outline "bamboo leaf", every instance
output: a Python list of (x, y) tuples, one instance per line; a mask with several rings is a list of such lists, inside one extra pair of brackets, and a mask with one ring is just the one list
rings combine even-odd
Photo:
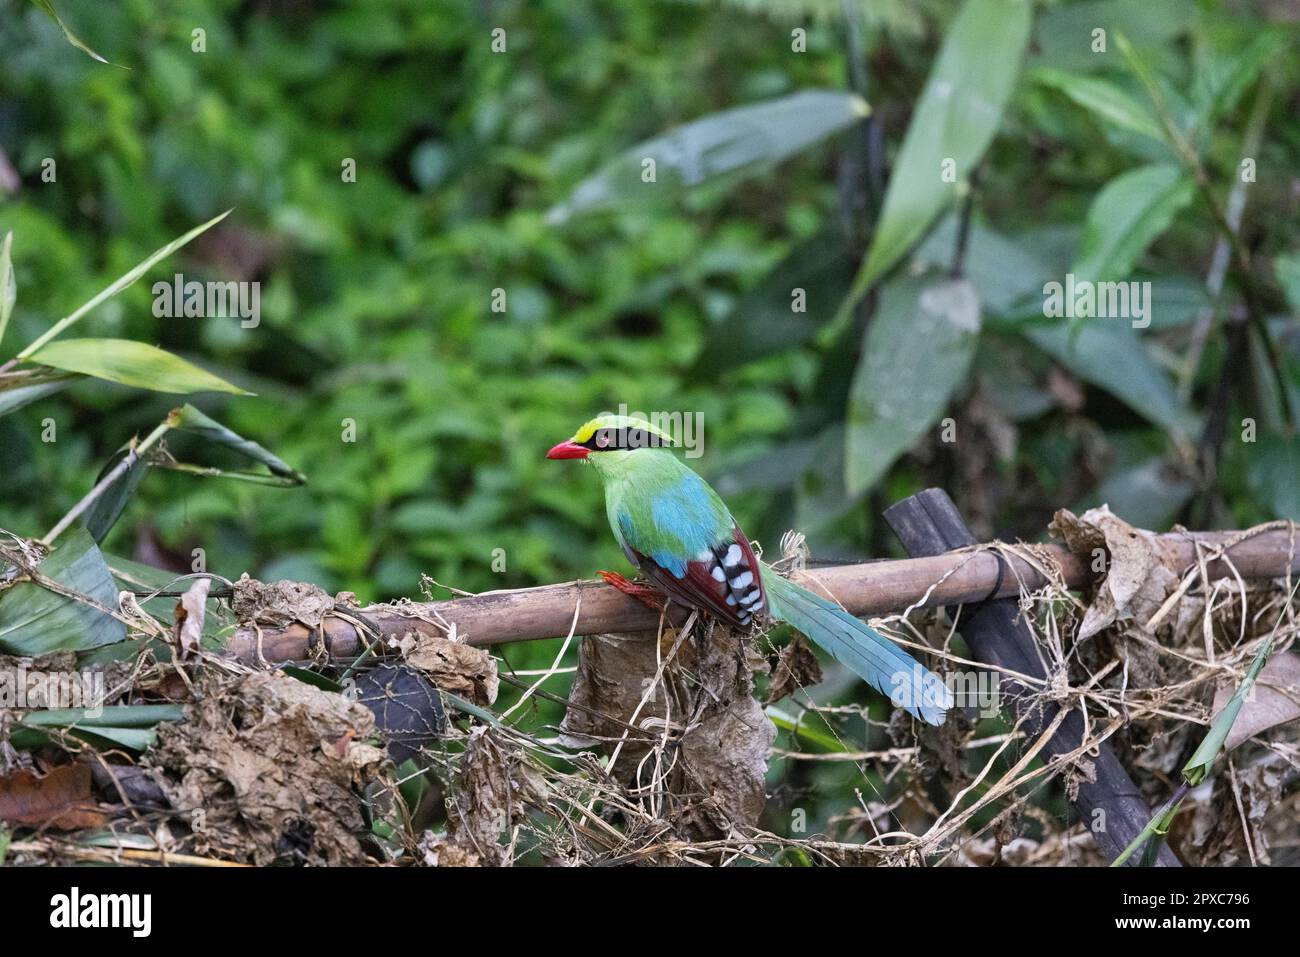
[(1185, 786), (1154, 813), (1137, 837), (1111, 863), (1110, 867), (1118, 867), (1123, 865), (1139, 846), (1146, 845), (1138, 866), (1145, 867), (1154, 866), (1164, 839), (1185, 797)]
[(1106, 122), (1116, 127), (1143, 135), (1163, 144), (1165, 139), (1161, 125), (1148, 109), (1122, 89), (1110, 81), (1068, 73), (1050, 68), (1044, 67), (1034, 70), (1031, 77), (1036, 81), (1059, 91)]
[(494, 727), (500, 727), (500, 720), (495, 714), (452, 693), (439, 689), (443, 702), (457, 710), (477, 718)]
[[(286, 480), (289, 484), (298, 485), (305, 483), (307, 478), (259, 444), (241, 436), (187, 403), (181, 409), (175, 420), (175, 427), (198, 435), (210, 442), (224, 446), (249, 459), (265, 466), (273, 476)], [(253, 480), (265, 480), (265, 476), (251, 475), (244, 473), (221, 473), (229, 476)]]
[(1079, 255), (1072, 269), (1077, 281), (1122, 280), (1130, 275), (1137, 260), (1154, 240), (1168, 228), (1176, 214), (1191, 202), (1195, 186), (1177, 165), (1155, 164), (1127, 171), (1106, 184), (1094, 199), (1086, 218)]
[[(139, 486), (150, 467), (148, 461), (143, 457), (137, 459), (114, 481), (102, 492), (83, 516), (82, 521), (96, 544), (102, 542), (114, 525)], [(126, 445), (116, 451), (101, 470), (96, 479), (95, 486), (131, 452), (131, 447)]]
[(841, 741), (803, 720), (795, 718), (773, 704), (764, 711), (776, 727), (817, 746), (827, 753), (842, 753), (848, 750), (847, 746)]
[(846, 428), (845, 483), (849, 496), (856, 496), (868, 488), (939, 419), (969, 370), (981, 323), (980, 303), (973, 285), (965, 280), (923, 281), (904, 278), (883, 288), (880, 304), (866, 335), (862, 355), (851, 386)]
[[(106, 553), (105, 558), (118, 588), (137, 591), (171, 591), (182, 590), (192, 583), (192, 578), (172, 571), (156, 568)], [(229, 626), (230, 616), (223, 611), (222, 600), (210, 597), (206, 603), (203, 631), (205, 638), (217, 639), (221, 632)], [(177, 598), (167, 596), (158, 596), (153, 598), (140, 597), (141, 607), (148, 613), (161, 620), (169, 620), (172, 616)], [(81, 661), (93, 659), (93, 663), (112, 660), (123, 660), (134, 657), (135, 652), (124, 649), (123, 654), (117, 654), (113, 648), (83, 655)]]
[(1232, 697), (1212, 722), (1210, 730), (1182, 770), (1183, 778), (1193, 787), (1199, 785), (1222, 750), (1247, 696), (1271, 654), (1274, 640), (1270, 637), (1260, 648), (1245, 676)]
[(104, 707), (99, 715), (88, 715), (84, 709), (53, 709), (27, 712), (21, 722), (28, 727), (70, 727), (74, 725), (87, 728), (119, 727), (126, 728), (152, 728), (162, 721), (182, 720), (185, 706), (178, 704), (162, 704), (158, 705), (117, 705)]
[[(1031, 26), (1031, 5), (1023, 0), (967, 0), (946, 34), (937, 60), (929, 76), (895, 162), (872, 243), (855, 280), (849, 306), (885, 275), (923, 235), (935, 218), (954, 201), (994, 137), (1019, 72)], [(950, 178), (943, 175), (948, 167), (956, 174)]]
[[(255, 483), (284, 487), (304, 484), (305, 478), (260, 445), (240, 436), (190, 405), (186, 405), (172, 413), (168, 420), (169, 428), (191, 431), (214, 443), (228, 447), (240, 454), (266, 465), (272, 474), (245, 472), (232, 472), (214, 468), (189, 465), (168, 460), (159, 467), (204, 476), (232, 478)], [(100, 493), (83, 517), (83, 523), (97, 542), (102, 541), (118, 519), (152, 465), (147, 455), (141, 454), (131, 465)], [(119, 449), (100, 472), (96, 486), (132, 452), (133, 446), (127, 445)]]
[(290, 677), (319, 689), (333, 693), (341, 693), (346, 690), (342, 684), (318, 672), (292, 665), (281, 665), (280, 670)]
[(71, 30), (58, 14), (51, 0), (32, 0), (35, 6), (47, 15), (60, 29), (69, 43), (82, 51), (98, 62), (106, 64), (110, 62), (90, 47)]
[(67, 316), (62, 319), (19, 353), (19, 358), (26, 359), (94, 308), (131, 285), (142, 276), (154, 265), (196, 237), (227, 217), (232, 210), (228, 210), (192, 229), (180, 237), (164, 245)]
[[(85, 650), (123, 640), (126, 635), (125, 625), (110, 615), (83, 601), (60, 594), (32, 581), (20, 581), (0, 593), (0, 651), (11, 654), (38, 655), (58, 650)], [(84, 529), (74, 528), (36, 569), (40, 574), (69, 590), (91, 599), (106, 609), (117, 609), (117, 589), (104, 559), (90, 536)]]
[[(1279, 725), (1300, 719), (1300, 703), (1295, 700), (1295, 689), (1300, 688), (1300, 654), (1285, 653), (1272, 656), (1258, 675), (1253, 696), (1249, 695), (1224, 743), (1224, 749), (1229, 752), (1252, 737)], [(1217, 712), (1227, 705), (1231, 688), (1225, 683), (1216, 689), (1213, 708)]]
[(13, 270), (11, 257), (13, 234), (11, 230), (5, 236), (3, 241), (0, 245), (0, 343), (2, 341), (16, 301), (16, 282)]
[(83, 376), (66, 373), (51, 373), (32, 375), (0, 375), (0, 417), (9, 414), (35, 401), (65, 389)]
[(66, 736), (102, 749), (120, 747), (138, 751), (147, 750), (155, 742), (157, 725), (162, 722), (183, 720), (184, 706), (177, 704), (161, 705), (120, 705), (101, 708), (98, 714), (88, 714), (85, 709), (57, 709), (27, 712), (11, 730), (10, 739), (16, 748), (25, 749), (59, 744), (61, 738)]
[[(681, 126), (665, 134), (634, 146), (575, 188), (567, 200), (548, 211), (547, 222), (558, 225), (579, 214), (651, 199), (672, 197), (687, 189), (729, 174), (740, 174), (781, 162), (822, 139), (851, 126), (869, 114), (868, 104), (855, 94), (825, 90), (808, 90), (770, 101), (718, 112)], [(654, 181), (645, 180), (652, 160)]]
[(29, 356), (31, 360), (48, 366), (122, 384), (164, 393), (190, 393), (212, 391), (246, 395), (252, 394), (181, 358), (145, 343), (119, 339), (65, 339), (45, 345)]

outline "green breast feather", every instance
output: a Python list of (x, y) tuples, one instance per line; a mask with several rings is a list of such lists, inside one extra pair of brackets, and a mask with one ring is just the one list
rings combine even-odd
[(688, 562), (707, 555), (712, 547), (731, 538), (734, 522), (726, 506), (705, 481), (675, 458), (670, 451), (645, 449), (632, 453), (609, 452), (592, 458), (593, 463), (605, 481), (607, 515), (612, 529), (620, 544), (650, 558), (678, 578), (685, 575)]

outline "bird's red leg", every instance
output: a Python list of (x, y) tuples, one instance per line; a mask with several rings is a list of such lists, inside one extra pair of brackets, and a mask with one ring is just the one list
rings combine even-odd
[(634, 598), (656, 611), (662, 611), (665, 606), (665, 599), (663, 593), (652, 585), (640, 584), (630, 581), (620, 574), (603, 570), (598, 573), (606, 583)]

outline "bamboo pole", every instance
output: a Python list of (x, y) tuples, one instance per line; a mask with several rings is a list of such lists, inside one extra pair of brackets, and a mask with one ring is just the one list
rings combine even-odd
[[(1045, 729), (1056, 728), (1044, 745), (1040, 756), (1049, 763), (1055, 758), (1071, 763), (1087, 743), (1091, 731), (1084, 719), (1084, 710), (1067, 704), (1067, 713), (1060, 714), (1060, 704), (1045, 699), (1009, 675), (1021, 674), (1047, 682), (1051, 676), (1035, 634), (1015, 599), (1009, 598), (966, 608), (956, 624), (974, 659), (1005, 671), (998, 683), (998, 704), (1016, 718), (1016, 726), (1028, 741), (1036, 740)], [(1151, 810), (1109, 741), (1100, 741), (1087, 749), (1093, 773), (1079, 776), (1070, 796), (1079, 820), (1086, 822), (1101, 852), (1114, 861), (1151, 818)], [(952, 548), (973, 545), (976, 540), (953, 501), (942, 488), (929, 488), (892, 505), (883, 513), (886, 521), (912, 555), (943, 553)], [(1167, 845), (1158, 858), (1159, 866), (1179, 866), (1180, 862)]]
[[(322, 648), (330, 655), (347, 658), (361, 653), (369, 640), (358, 634), (358, 619), (387, 637), (415, 633), (442, 636), (452, 624), (459, 638), (474, 646), (575, 635), (632, 632), (657, 628), (660, 615), (632, 597), (600, 581), (586, 580), (524, 589), (496, 591), (444, 601), (372, 606), (328, 616), (317, 630), (298, 623), (275, 627), (246, 625), (238, 629), (227, 644), (227, 654), (239, 660), (277, 662), (310, 658)], [(793, 576), (803, 586), (835, 598), (851, 613), (863, 617), (897, 613), (919, 603), (921, 607), (955, 605), (1018, 594), (1022, 586), (1031, 590), (1048, 584), (1038, 567), (1019, 555), (1009, 556), (1000, 575), (1000, 560), (993, 551), (957, 551), (934, 556), (809, 569)], [(1263, 532), (1236, 543), (1226, 553), (1243, 578), (1273, 578), (1300, 571), (1300, 558), (1288, 529)], [(1156, 536), (1174, 557), (1180, 573), (1197, 563), (1197, 544), (1213, 547), (1240, 536), (1239, 532), (1177, 532)], [(1059, 566), (1065, 584), (1077, 589), (1091, 581), (1092, 572), (1062, 545), (1029, 546), (1036, 557)], [(1214, 561), (1207, 567), (1211, 580), (1231, 574), (1225, 561)]]

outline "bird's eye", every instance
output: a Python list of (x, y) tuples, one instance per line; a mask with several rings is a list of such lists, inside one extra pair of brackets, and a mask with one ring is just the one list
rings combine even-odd
[(599, 432), (596, 439), (596, 443), (599, 448), (607, 448), (610, 443), (609, 435), (605, 432)]

